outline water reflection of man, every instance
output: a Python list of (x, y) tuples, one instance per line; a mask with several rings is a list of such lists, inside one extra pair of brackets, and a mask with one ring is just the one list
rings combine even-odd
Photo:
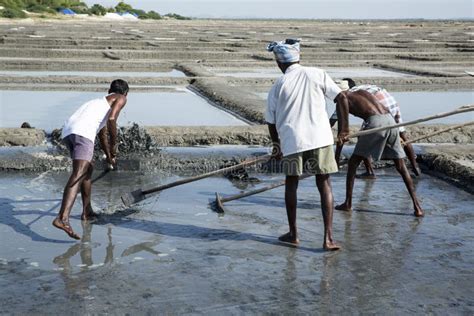
[(127, 82), (118, 78), (112, 82), (107, 96), (89, 101), (84, 104), (66, 121), (62, 131), (62, 135), (63, 141), (69, 150), (73, 161), (73, 171), (65, 187), (60, 212), (53, 222), (54, 226), (66, 232), (71, 238), (81, 239), (73, 230), (69, 222), (69, 215), (79, 190), (81, 191), (83, 210), (81, 220), (90, 220), (96, 216), (91, 207), (91, 177), (93, 170), (92, 162), (94, 147), (94, 142), (97, 134), (99, 134), (100, 144), (106, 156), (107, 161), (110, 166), (115, 166), (116, 161), (117, 128), (116, 123), (120, 112), (127, 102), (127, 96), (129, 89)]
[[(86, 272), (93, 264), (91, 237), (92, 225), (88, 222), (83, 220), (82, 224), (83, 230), (83, 234), (81, 242), (75, 244), (69, 248), (65, 253), (54, 258), (53, 261), (60, 269), (66, 288), (72, 294), (76, 294), (79, 292), (87, 295), (89, 291), (89, 285), (81, 278), (75, 278), (71, 276), (73, 269), (70, 260), (79, 252), (82, 264), (81, 269)], [(108, 237), (108, 244), (106, 248), (106, 252), (104, 261), (104, 265), (109, 265), (113, 263), (114, 259), (113, 250), (114, 252), (114, 246), (112, 242), (112, 228), (108, 227), (107, 235)]]
[[(423, 216), (423, 212), (416, 196), (414, 186), (403, 159), (405, 156), (401, 145), (399, 132), (397, 128), (392, 128), (359, 137), (353, 153), (349, 160), (348, 170), (346, 182), (346, 201), (340, 205), (336, 206), (336, 209), (346, 211), (352, 211), (352, 196), (356, 170), (361, 161), (365, 158), (371, 157), (375, 160), (384, 159), (390, 159), (394, 161), (396, 169), (402, 177), (407, 188), (413, 203), (415, 217)], [(349, 113), (364, 120), (364, 130), (393, 125), (396, 124), (389, 110), (382, 105), (372, 94), (364, 90), (350, 91), (343, 92), (348, 102), (341, 103), (336, 107), (338, 120), (338, 139), (336, 151), (336, 159), (339, 164), (340, 153), (349, 133), (348, 117)]]
[(337, 101), (341, 94), (341, 90), (323, 69), (304, 67), (299, 64), (300, 56), (299, 40), (288, 40), (284, 42), (274, 42), (268, 45), (267, 50), (274, 53), (278, 66), (284, 75), (277, 80), (268, 95), (268, 103), (265, 117), (273, 143), (273, 157), (279, 159), (283, 157), (282, 166), (286, 176), (285, 201), (289, 225), (289, 232), (279, 237), (279, 241), (299, 244), (296, 222), (297, 198), (297, 190), (299, 178), (303, 171), (303, 167), (307, 165), (310, 172), (316, 175), (316, 184), (320, 194), (322, 211), (324, 222), (324, 238), (323, 247), (327, 250), (336, 250), (340, 248), (332, 238), (333, 197), (329, 174), (338, 171), (333, 150), (333, 137), (325, 107), (325, 97)]

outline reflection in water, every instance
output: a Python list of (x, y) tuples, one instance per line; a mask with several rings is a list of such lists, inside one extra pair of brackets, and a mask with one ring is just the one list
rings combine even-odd
[(336, 302), (336, 298), (333, 299), (334, 285), (337, 281), (337, 269), (336, 265), (338, 257), (336, 253), (327, 253), (323, 258), (322, 270), (320, 284), (319, 283), (320, 289), (321, 303), (320, 305), (322, 309), (320, 314), (329, 314), (333, 311), (332, 306), (335, 306)]
[[(91, 234), (93, 225), (90, 223), (82, 221), (83, 234), (81, 241), (68, 248), (66, 252), (54, 258), (53, 263), (57, 265), (59, 269), (67, 274), (73, 273), (73, 268), (70, 262), (72, 258), (79, 253), (81, 260), (80, 266), (82, 271), (87, 271), (90, 267), (99, 266), (109, 266), (113, 264), (114, 260), (114, 250), (115, 246), (112, 240), (112, 226), (107, 226), (107, 234), (108, 242), (105, 251), (105, 257), (103, 263), (94, 264), (93, 259), (92, 250), (98, 244), (92, 242)], [(122, 252), (121, 257), (126, 257), (144, 251), (158, 256), (161, 252), (152, 248), (160, 243), (162, 237), (155, 235), (151, 241), (142, 242), (128, 247)]]
[(150, 253), (154, 255), (159, 255), (161, 252), (154, 249), (152, 248), (155, 246), (161, 241), (161, 237), (159, 236), (154, 236), (154, 240), (152, 241), (143, 242), (135, 245), (133, 245), (125, 249), (122, 253), (121, 257), (124, 257), (132, 255), (142, 251), (145, 251)]
[[(70, 262), (71, 258), (75, 256), (79, 251), (81, 260), (81, 270), (86, 270), (93, 265), (92, 252), (91, 234), (92, 230), (92, 224), (87, 222), (81, 221), (83, 232), (82, 238), (80, 242), (75, 244), (68, 249), (65, 253), (54, 258), (53, 261), (61, 270), (67, 274), (71, 273), (73, 269)], [(108, 244), (106, 248), (106, 252), (105, 259), (102, 265), (108, 265), (112, 264), (113, 260), (113, 254), (114, 246), (112, 242), (112, 227), (108, 227), (107, 235), (108, 237)]]

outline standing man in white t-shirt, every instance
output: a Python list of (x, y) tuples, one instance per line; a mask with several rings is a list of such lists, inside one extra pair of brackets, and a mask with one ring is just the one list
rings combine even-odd
[(334, 202), (329, 174), (338, 171), (333, 149), (333, 137), (326, 109), (325, 97), (338, 102), (347, 101), (339, 88), (323, 69), (304, 67), (299, 64), (300, 54), (299, 40), (288, 39), (284, 42), (274, 42), (268, 45), (267, 50), (274, 53), (278, 67), (285, 74), (276, 81), (269, 93), (265, 119), (268, 125), (273, 144), (272, 155), (277, 159), (282, 159), (282, 169), (286, 176), (285, 201), (289, 225), (289, 232), (279, 237), (280, 241), (299, 244), (296, 221), (297, 191), (299, 177), (306, 168), (309, 172), (316, 175), (316, 184), (321, 197), (321, 205), (324, 222), (324, 236), (323, 249), (328, 250), (336, 250), (340, 248), (332, 238), (332, 226)]
[(112, 82), (107, 96), (89, 101), (82, 105), (65, 123), (62, 130), (63, 143), (68, 147), (73, 163), (73, 171), (65, 187), (60, 211), (58, 215), (54, 220), (52, 224), (56, 227), (66, 232), (71, 238), (81, 239), (73, 230), (69, 222), (69, 215), (79, 190), (81, 193), (83, 208), (81, 220), (90, 220), (96, 216), (91, 207), (91, 177), (93, 170), (92, 162), (95, 138), (99, 133), (100, 144), (106, 156), (107, 161), (111, 167), (115, 166), (116, 162), (117, 128), (117, 120), (120, 112), (127, 102), (127, 96), (129, 89), (127, 82), (118, 78)]

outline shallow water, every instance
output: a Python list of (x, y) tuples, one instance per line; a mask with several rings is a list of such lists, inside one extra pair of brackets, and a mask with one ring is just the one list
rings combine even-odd
[(171, 71), (165, 72), (106, 72), (84, 71), (8, 71), (4, 70), (0, 71), (0, 76), (32, 76), (36, 77), (53, 76), (79, 76), (102, 77), (114, 77), (118, 78), (129, 77), (187, 77), (183, 72), (173, 69)]
[[(331, 77), (335, 79), (341, 79), (347, 77), (355, 78), (366, 77), (372, 77), (376, 78), (387, 77), (394, 77), (398, 78), (411, 77), (417, 77), (414, 75), (372, 68), (324, 68)], [(282, 75), (281, 71), (276, 67), (274, 68), (267, 68), (257, 69), (249, 71), (237, 71), (235, 72), (214, 70), (218, 76), (227, 76), (241, 78), (277, 78)]]
[[(119, 116), (119, 125), (130, 125), (133, 121), (143, 126), (196, 126), (205, 125), (214, 126), (245, 125), (247, 124), (226, 112), (218, 109), (210, 104), (205, 100), (186, 89), (181, 89), (174, 92), (130, 92), (127, 104)], [(19, 127), (25, 121), (29, 122), (32, 126), (50, 131), (56, 128), (60, 128), (68, 118), (80, 105), (94, 98), (103, 97), (104, 93), (91, 92), (33, 91), (0, 91), (0, 127)]]
[[(215, 177), (171, 189), (151, 197), (133, 210), (120, 210), (119, 194), (141, 187), (146, 188), (177, 179), (174, 175), (115, 173), (109, 174), (94, 185), (93, 199), (96, 210), (106, 208), (106, 214), (98, 223), (80, 226), (80, 200), (76, 202), (71, 223), (84, 240), (75, 242), (49, 224), (56, 214), (67, 173), (45, 173), (40, 175), (4, 174), (0, 179), (0, 286), (10, 289), (0, 292), (3, 312), (48, 314), (65, 312), (86, 313), (151, 313), (159, 304), (161, 313), (170, 314), (196, 313), (225, 314), (260, 313), (338, 313), (396, 313), (470, 314), (473, 310), (474, 221), (471, 195), (426, 175), (416, 181), (417, 191), (427, 215), (422, 219), (414, 219), (408, 196), (399, 177), (391, 169), (377, 170), (379, 177), (376, 181), (356, 181), (354, 205), (355, 211), (351, 214), (336, 211), (334, 217), (334, 235), (344, 248), (338, 253), (321, 252), (323, 228), (319, 201), (313, 180), (308, 179), (300, 182), (298, 220), (301, 242), (297, 249), (276, 242), (277, 236), (287, 230), (282, 187), (251, 197), (226, 204), (227, 210), (224, 216), (216, 215), (207, 205), (217, 190), (224, 195), (234, 194), (240, 191), (225, 178)], [(341, 202), (344, 194), (345, 176), (341, 174), (331, 177), (336, 202)], [(283, 176), (254, 174), (263, 181), (257, 187), (281, 180)]]
[[(454, 110), (462, 106), (474, 103), (474, 92), (470, 91), (445, 91), (441, 92), (395, 92), (391, 93), (400, 106), (403, 121), (406, 122), (424, 117)], [(474, 120), (474, 112), (469, 112), (429, 121), (422, 124), (457, 124)], [(326, 106), (328, 115), (332, 115), (335, 109), (335, 104), (326, 98)], [(349, 120), (350, 124), (361, 124), (363, 120), (349, 114)], [(268, 95), (268, 91), (264, 93), (256, 93), (261, 99), (266, 99)]]

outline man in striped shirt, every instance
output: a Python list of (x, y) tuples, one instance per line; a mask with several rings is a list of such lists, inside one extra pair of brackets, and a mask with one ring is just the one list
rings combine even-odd
[[(349, 91), (352, 92), (364, 90), (373, 95), (383, 106), (389, 110), (396, 123), (402, 123), (400, 108), (395, 98), (384, 89), (378, 86), (366, 84), (364, 85), (357, 85), (353, 79), (349, 78), (345, 78), (342, 80), (347, 81), (349, 87)], [(416, 161), (416, 156), (412, 144), (405, 144), (403, 147), (405, 153), (411, 164), (413, 173), (417, 176), (420, 176), (420, 171)], [(367, 171), (363, 174), (358, 176), (360, 178), (375, 179), (375, 174), (372, 165), (372, 158), (367, 158), (363, 160)], [(399, 131), (401, 139), (405, 142), (407, 142), (406, 129), (400, 126)], [(334, 120), (337, 120), (337, 115), (335, 111), (331, 119), (331, 125), (333, 125)]]

